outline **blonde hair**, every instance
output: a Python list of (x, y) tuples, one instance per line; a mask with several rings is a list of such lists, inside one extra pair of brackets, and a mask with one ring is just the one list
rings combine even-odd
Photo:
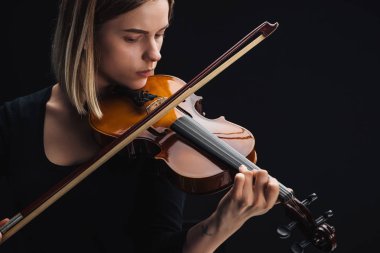
[[(100, 119), (102, 115), (99, 105), (95, 83), (95, 79), (98, 63), (98, 56), (95, 51), (95, 35), (98, 28), (105, 22), (123, 13), (130, 11), (150, 0), (62, 0), (60, 4), (58, 18), (52, 46), (52, 65), (53, 71), (57, 80), (68, 96), (71, 102), (80, 114), (84, 115), (90, 112)], [(171, 19), (174, 0), (168, 0), (169, 6), (169, 19)]]

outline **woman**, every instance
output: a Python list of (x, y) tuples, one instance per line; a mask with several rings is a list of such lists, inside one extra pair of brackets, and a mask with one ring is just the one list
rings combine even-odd
[[(0, 161), (6, 166), (1, 168), (1, 186), (2, 198), (0, 206), (1, 216), (9, 217), (27, 205), (79, 165), (95, 156), (100, 148), (94, 138), (87, 119), (89, 113), (102, 117), (98, 99), (112, 87), (119, 86), (132, 90), (143, 88), (148, 77), (154, 74), (154, 70), (161, 57), (160, 51), (172, 12), (174, 0), (62, 0), (52, 49), (52, 64), (58, 83), (30, 95), (6, 103), (0, 109)], [(279, 191), (278, 182), (264, 170), (255, 172), (249, 171), (243, 166), (235, 177), (234, 185), (222, 199), (214, 212), (207, 218), (186, 231), (181, 228), (184, 194), (156, 174), (164, 165), (150, 158), (115, 156), (100, 169), (26, 226), (0, 247), (5, 252), (63, 252), (72, 249), (95, 252), (213, 252), (251, 217), (266, 213), (276, 202)], [(6, 218), (0, 224), (6, 224)]]

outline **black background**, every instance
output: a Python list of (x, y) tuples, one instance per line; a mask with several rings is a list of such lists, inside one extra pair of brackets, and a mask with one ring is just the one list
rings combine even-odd
[[(256, 139), (259, 166), (266, 169), (283, 184), (293, 189), (300, 200), (314, 192), (320, 197), (310, 208), (316, 217), (330, 208), (335, 212), (329, 223), (336, 227), (338, 243), (337, 252), (370, 252), (376, 250), (380, 235), (379, 223), (380, 203), (378, 181), (379, 171), (379, 112), (380, 105), (378, 87), (380, 83), (380, 23), (379, 8), (376, 1), (343, 0), (327, 1), (234, 1), (177, 1), (173, 20), (162, 51), (163, 57), (156, 73), (171, 74), (188, 81), (250, 31), (264, 21), (279, 22), (280, 26), (271, 36), (196, 93), (204, 98), (204, 108), (209, 119), (221, 116), (252, 131)], [(1, 49), (1, 84), (0, 103), (52, 84), (49, 61), (50, 43), (58, 1), (25, 1), (4, 2), (1, 8)], [(287, 252), (290, 244), (298, 238), (279, 240), (275, 232), (277, 225), (289, 222), (280, 207), (276, 206), (267, 214), (250, 220), (226, 242), (223, 248), (225, 252)], [(219, 199), (224, 194), (220, 193), (210, 196), (190, 196), (186, 209), (187, 222), (194, 222), (207, 216), (214, 210)], [(307, 252), (317, 252), (314, 248), (309, 248)]]

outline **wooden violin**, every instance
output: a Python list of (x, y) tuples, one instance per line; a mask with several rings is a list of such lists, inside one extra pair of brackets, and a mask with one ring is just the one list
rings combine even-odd
[[(224, 119), (223, 117), (213, 120), (204, 117), (200, 108), (200, 97), (194, 95), (196, 91), (275, 31), (279, 24), (264, 22), (241, 40), (188, 83), (172, 76), (154, 76), (149, 78), (147, 83), (143, 90), (131, 92), (114, 91), (100, 101), (101, 109), (104, 115), (101, 121), (90, 115), (90, 125), (105, 138), (113, 139), (101, 151), (95, 158), (79, 167), (71, 174), (39, 199), (17, 214), (5, 225), (1, 227), (0, 231), (3, 235), (3, 242), (15, 233), (116, 154), (127, 147), (132, 148), (139, 143), (149, 143), (150, 149), (156, 158), (164, 160), (172, 170), (169, 174), (169, 178), (184, 191), (194, 193), (210, 193), (229, 187), (233, 181), (233, 175), (237, 172), (240, 165), (244, 164), (250, 170), (257, 170), (261, 169), (256, 165), (256, 154), (254, 148), (254, 137), (248, 130)], [(300, 202), (288, 188), (280, 183), (280, 190), (279, 199), (290, 217), (295, 220), (288, 225), (279, 227), (277, 231), (281, 238), (288, 238), (292, 230), (299, 226), (306, 239), (291, 246), (292, 252), (303, 252), (304, 248), (311, 244), (323, 251), (333, 251), (337, 246), (335, 228), (325, 222), (333, 213), (329, 211), (322, 216), (314, 218), (307, 206), (316, 199), (316, 194), (312, 195)]]
[[(223, 117), (212, 119), (205, 118), (202, 114), (201, 103), (201, 97), (192, 94), (145, 131), (127, 147), (129, 152), (148, 151), (151, 155), (166, 162), (171, 169), (163, 173), (178, 187), (187, 193), (198, 194), (213, 193), (227, 188), (232, 185), (234, 176), (238, 171), (239, 166), (243, 164), (250, 170), (259, 170), (260, 168), (255, 164), (257, 159), (254, 147), (255, 141), (252, 133), (243, 127), (228, 121)], [(100, 135), (99, 139), (106, 143), (109, 138), (117, 138), (136, 123), (141, 120), (153, 110), (187, 84), (177, 77), (165, 75), (156, 75), (149, 78), (143, 89), (138, 91), (123, 91), (118, 89), (101, 100), (101, 109), (104, 115), (100, 120), (94, 116), (90, 116), (90, 124)], [(289, 189), (280, 183), (280, 190), (279, 199), (285, 208), (289, 216), (295, 221), (286, 226), (281, 226), (276, 230), (281, 239), (288, 238), (293, 230), (298, 226), (306, 236), (306, 240), (292, 245), (293, 252), (302, 252), (305, 247), (311, 244), (324, 251), (333, 251), (336, 247), (335, 228), (327, 224), (326, 220), (333, 215), (331, 210), (315, 220), (307, 208), (317, 198), (316, 194), (311, 194), (305, 201), (299, 201)]]

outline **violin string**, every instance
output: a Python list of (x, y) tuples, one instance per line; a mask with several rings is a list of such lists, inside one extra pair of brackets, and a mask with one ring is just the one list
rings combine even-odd
[[(198, 146), (204, 150), (214, 155), (234, 168), (238, 169), (240, 165), (244, 164), (250, 170), (262, 170), (256, 165), (250, 161), (244, 156), (229, 145), (215, 136), (202, 126), (194, 120), (187, 116), (183, 116), (173, 123), (171, 128), (178, 134), (193, 142)], [(280, 185), (280, 196), (282, 200), (287, 201), (293, 197), (293, 193), (286, 188), (283, 184), (279, 183)]]

